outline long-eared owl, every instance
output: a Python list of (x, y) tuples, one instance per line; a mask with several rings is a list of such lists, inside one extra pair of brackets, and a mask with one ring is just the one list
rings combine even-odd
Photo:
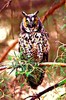
[(33, 57), (35, 61), (40, 62), (45, 61), (43, 62), (48, 61), (48, 54), (50, 46), (49, 45), (48, 38), (48, 34), (45, 30), (40, 20), (37, 15), (39, 11), (34, 12), (36, 13), (31, 14), (27, 14), (24, 12), (21, 13), (25, 16), (24, 17), (21, 23), (20, 28), (21, 31), (19, 37), (19, 52), (22, 48), (25, 55), (26, 54), (28, 56)]

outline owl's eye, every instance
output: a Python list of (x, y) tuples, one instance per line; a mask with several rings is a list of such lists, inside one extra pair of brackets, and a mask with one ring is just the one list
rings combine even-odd
[(37, 20), (35, 18), (34, 22), (35, 26), (37, 24)]
[(37, 23), (35, 20), (34, 22), (35, 26)]
[(30, 19), (28, 18), (26, 18), (26, 25), (29, 25), (30, 21)]
[(28, 18), (25, 19), (27, 20), (25, 21), (30, 22), (30, 19)]
[(34, 17), (32, 17), (32, 21), (34, 21)]
[(38, 17), (32, 17), (32, 20), (36, 25), (38, 20), (37, 18)]

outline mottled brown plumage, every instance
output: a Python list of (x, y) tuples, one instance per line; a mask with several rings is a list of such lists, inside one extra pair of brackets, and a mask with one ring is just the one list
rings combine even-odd
[(21, 32), (20, 31), (19, 42), (19, 49), (23, 49), (24, 53), (29, 56), (33, 56), (35, 60), (35, 61), (39, 62), (44, 61), (48, 61), (48, 57), (45, 56), (48, 56), (49, 48), (50, 48), (49, 45), (48, 38), (48, 34), (45, 30), (40, 20), (37, 16), (37, 14), (38, 12), (33, 13), (35, 14), (29, 14), (27, 15), (24, 11), (23, 14), (25, 17), (24, 17), (20, 26)]
[[(24, 12), (22, 12), (24, 16), (24, 17), (21, 23), (20, 28), (21, 31), (19, 37), (19, 51), (22, 50), (23, 50), (23, 53), (28, 56), (33, 57), (35, 62), (40, 62), (45, 61), (43, 62), (48, 61), (48, 54), (50, 46), (48, 40), (48, 34), (45, 30), (44, 27), (41, 22), (39, 17), (37, 16), (38, 12), (37, 10), (34, 14), (27, 14)], [(36, 84), (29, 80), (31, 78), (28, 78), (30, 84), (34, 84), (32, 86), (36, 88), (42, 81), (40, 80), (42, 80), (44, 75), (43, 76), (43, 71), (41, 75), (40, 73), (39, 83), (38, 81)], [(37, 78), (38, 76), (38, 75), (40, 72), (41, 71), (38, 71)], [(35, 70), (34, 72), (36, 72)], [(42, 79), (41, 77), (42, 75)]]

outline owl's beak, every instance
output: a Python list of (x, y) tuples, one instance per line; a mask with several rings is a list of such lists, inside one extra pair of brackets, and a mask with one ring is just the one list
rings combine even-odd
[(31, 22), (30, 25), (31, 29), (33, 26), (33, 22)]
[(33, 28), (33, 22), (30, 22), (29, 27), (32, 28)]

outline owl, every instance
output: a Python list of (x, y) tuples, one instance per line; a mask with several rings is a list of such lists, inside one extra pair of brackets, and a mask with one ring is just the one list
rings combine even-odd
[[(37, 15), (39, 11), (34, 12), (36, 13), (31, 14), (27, 14), (24, 12), (22, 12), (22, 13), (24, 17), (20, 25), (20, 31), (21, 31), (19, 35), (19, 53), (22, 49), (23, 50), (23, 54), (29, 57), (32, 57), (33, 58), (35, 62), (47, 62), (48, 60), (48, 54), (50, 46), (49, 45), (48, 38), (48, 34), (45, 30), (44, 27), (41, 22), (39, 17)], [(36, 89), (38, 85), (40, 85), (42, 82), (44, 76), (44, 72), (42, 72), (39, 68), (39, 70), (37, 69), (35, 70), (31, 73), (33, 75), (29, 75), (27, 79), (28, 82), (30, 86), (34, 89)], [(37, 80), (38, 77), (38, 82)]]
[(20, 28), (20, 32), (21, 30), (19, 37), (19, 52), (22, 48), (24, 54), (30, 57), (33, 57), (36, 62), (47, 62), (48, 60), (48, 54), (50, 46), (49, 45), (48, 38), (48, 34), (45, 30), (44, 27), (41, 22), (39, 17), (36, 15), (40, 12), (38, 11), (34, 12), (36, 13), (31, 14), (27, 14), (23, 11), (22, 13), (24, 17), (21, 23)]

